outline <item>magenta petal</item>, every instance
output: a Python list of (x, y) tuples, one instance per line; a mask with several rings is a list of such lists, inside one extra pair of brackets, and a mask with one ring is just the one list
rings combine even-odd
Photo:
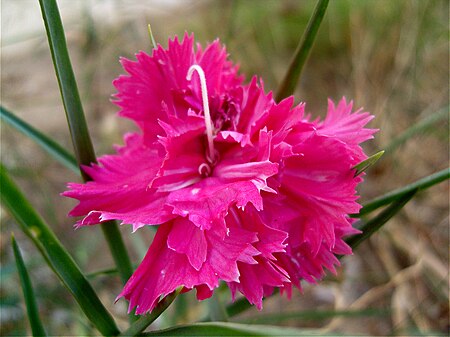
[(277, 287), (283, 287), (283, 282), (290, 282), (287, 277), (273, 266), (270, 262), (263, 260), (259, 260), (258, 264), (250, 265), (239, 263), (239, 268), (241, 275), (239, 282), (234, 283), (233, 287), (240, 291), (248, 300), (251, 304), (255, 304), (260, 311), (262, 308), (262, 300), (264, 296), (264, 289), (266, 286)]
[[(211, 290), (218, 286), (219, 278), (228, 282), (237, 282), (239, 278), (239, 272), (237, 262), (238, 258), (251, 244), (257, 240), (254, 233), (236, 228), (230, 229), (227, 234), (225, 227), (215, 226), (213, 230), (203, 232), (207, 241), (207, 257), (199, 270), (195, 269), (184, 253), (180, 254), (167, 246), (169, 241), (177, 241), (180, 229), (188, 227), (185, 221), (176, 225), (170, 222), (160, 226), (151, 246), (144, 259), (127, 283), (118, 298), (124, 297), (130, 301), (129, 310), (137, 306), (136, 314), (143, 314), (153, 309), (161, 296), (165, 296), (181, 286), (190, 289), (197, 288), (199, 298), (205, 298), (211, 295)], [(178, 226), (174, 234), (171, 232)], [(191, 230), (196, 226), (191, 225)], [(175, 239), (169, 239), (172, 235)]]
[(258, 188), (251, 181), (241, 181), (229, 183), (225, 183), (221, 179), (210, 177), (190, 187), (171, 192), (167, 200), (167, 204), (174, 208), (173, 213), (183, 216), (188, 216), (189, 220), (191, 221), (202, 229), (210, 229), (213, 223), (218, 220), (223, 218), (226, 214), (230, 205), (235, 204), (240, 207), (244, 207), (247, 203), (251, 203), (258, 209), (262, 209), (262, 200)]
[(172, 229), (168, 237), (167, 246), (177, 252), (185, 254), (187, 257), (191, 265), (197, 270), (199, 270), (206, 259), (207, 251), (207, 243), (204, 232), (189, 221), (183, 218), (177, 218), (174, 222)]
[(129, 134), (125, 137), (126, 145), (117, 149), (119, 153), (115, 155), (107, 155), (99, 158), (99, 165), (95, 165), (83, 168), (94, 180), (84, 184), (68, 183), (69, 190), (63, 193), (64, 196), (79, 199), (79, 204), (68, 214), (72, 216), (87, 216), (77, 225), (91, 225), (103, 221), (114, 219), (120, 220), (125, 223), (133, 224), (135, 230), (145, 224), (151, 225), (160, 224), (173, 218), (172, 209), (165, 204), (166, 194), (157, 193), (153, 190), (148, 189), (148, 185), (154, 177), (161, 164), (161, 159), (159, 155), (159, 148), (151, 149), (144, 145), (142, 137), (136, 134)]
[(255, 233), (238, 228), (233, 227), (228, 229), (228, 233), (224, 236), (220, 231), (208, 231), (208, 241), (210, 249), (208, 259), (217, 276), (221, 279), (228, 282), (238, 281), (239, 276), (239, 272), (237, 264), (238, 259), (244, 254), (248, 255), (250, 245), (258, 240)]
[(181, 286), (191, 289), (202, 284), (212, 289), (218, 286), (218, 279), (209, 265), (204, 265), (200, 271), (195, 270), (189, 262), (186, 255), (178, 253), (167, 247), (167, 239), (172, 227), (173, 226), (169, 223), (160, 226), (154, 239), (144, 259), (127, 283), (118, 298), (124, 297), (130, 301), (129, 311), (136, 306), (136, 314), (144, 314), (152, 310), (159, 300), (161, 296), (165, 296)]

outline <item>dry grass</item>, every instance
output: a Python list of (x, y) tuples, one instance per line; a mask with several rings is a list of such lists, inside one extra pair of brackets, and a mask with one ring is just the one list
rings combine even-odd
[[(307, 102), (307, 110), (318, 116), (325, 110), (327, 96), (337, 100), (344, 95), (377, 116), (371, 126), (381, 129), (374, 141), (365, 145), (368, 154), (387, 147), (394, 138), (419, 121), (448, 106), (449, 54), (448, 1), (422, 0), (399, 1), (379, 0), (357, 1), (336, 0), (331, 2), (326, 18), (296, 94), (297, 99)], [(97, 153), (111, 153), (111, 143), (121, 143), (121, 134), (134, 126), (115, 117), (116, 107), (108, 101), (114, 90), (110, 82), (122, 72), (118, 60), (119, 56), (131, 57), (139, 50), (151, 50), (146, 25), (151, 22), (156, 39), (166, 46), (167, 37), (192, 30), (201, 44), (218, 37), (226, 43), (232, 59), (240, 64), (248, 80), (254, 73), (263, 76), (267, 90), (276, 89), (313, 7), (315, 1), (255, 1), (182, 1), (182, 6), (156, 6), (153, 1), (102, 1), (94, 2), (61, 0), (60, 5), (71, 55)], [(447, 333), (449, 328), (449, 184), (442, 183), (416, 197), (402, 212), (344, 262), (336, 278), (328, 278), (318, 286), (306, 286), (304, 295), (295, 295), (291, 302), (277, 298), (268, 299), (263, 313), (317, 309), (358, 310), (374, 309), (374, 315), (308, 320), (300, 316), (285, 322), (290, 325), (322, 328), (324, 332), (337, 331), (347, 334), (406, 335)], [(24, 0), (19, 2), (2, 2), (1, 91), (2, 104), (70, 148), (68, 133), (37, 2)], [(67, 181), (77, 181), (77, 177), (53, 161), (34, 144), (7, 126), (2, 125), (2, 160), (85, 271), (91, 271), (113, 265), (98, 229), (71, 230), (72, 220), (65, 216), (74, 203), (59, 196)], [(23, 335), (27, 328), (9, 241), (9, 233), (14, 230), (31, 270), (44, 321), (51, 331), (60, 335), (85, 335), (92, 333), (68, 294), (51, 274), (28, 241), (19, 235), (17, 228), (7, 214), (2, 213), (2, 237), (0, 243), (2, 260), (1, 291), (2, 335)], [(387, 155), (370, 171), (361, 189), (362, 202), (449, 166), (448, 115), (425, 132), (418, 134)], [(101, 298), (113, 312), (122, 313), (125, 303), (111, 304), (121, 285), (115, 277), (102, 277), (94, 280), (94, 287), (102, 289)], [(151, 239), (151, 232), (143, 230), (141, 236), (129, 236), (130, 228), (122, 228), (135, 261), (141, 258)], [(199, 307), (186, 313), (186, 320), (195, 320), (205, 308)], [(257, 317), (257, 311), (252, 309), (244, 318)], [(159, 324), (171, 322), (168, 314)]]

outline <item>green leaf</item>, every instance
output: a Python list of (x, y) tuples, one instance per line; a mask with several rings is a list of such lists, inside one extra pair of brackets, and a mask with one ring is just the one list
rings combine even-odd
[(329, 1), (330, 0), (319, 0), (309, 21), (306, 29), (298, 45), (287, 72), (277, 91), (276, 100), (278, 102), (287, 97), (292, 95), (298, 82), (304, 65), (307, 59), (317, 33), (326, 11)]
[(131, 325), (127, 330), (120, 334), (120, 336), (137, 336), (143, 331), (163, 313), (175, 299), (181, 291), (183, 287), (180, 287), (176, 290), (168, 295), (157, 304), (150, 314), (141, 316), (138, 320)]
[(401, 210), (407, 202), (411, 200), (414, 195), (418, 192), (417, 188), (403, 195), (397, 199), (387, 208), (374, 218), (368, 221), (360, 220), (361, 224), (355, 224), (355, 226), (363, 232), (353, 236), (345, 240), (348, 245), (354, 249), (361, 243), (372, 235), (381, 228), (384, 224)]
[(112, 317), (100, 301), (97, 295), (77, 265), (49, 227), (44, 221), (36, 212), (18, 188), (10, 178), (5, 168), (0, 163), (1, 199), (2, 205), (15, 219), (24, 233), (31, 239), (51, 268), (70, 292), (78, 303), (85, 314), (95, 327), (105, 336), (112, 336), (117, 335), (119, 331)]
[(32, 286), (31, 281), (24, 262), (18, 246), (15, 240), (14, 235), (11, 236), (11, 241), (13, 249), (22, 289), (24, 296), (28, 317), (30, 324), (33, 336), (47, 336), (46, 332), (43, 326), (39, 316), (38, 306), (37, 305), (36, 300)]
[(352, 168), (356, 170), (354, 175), (355, 177), (359, 175), (365, 171), (371, 166), (375, 164), (381, 157), (384, 153), (386, 151), (380, 151), (375, 154), (371, 156), (365, 160), (361, 162)]
[(72, 154), (71, 154), (64, 148), (52, 139), (30, 125), (12, 113), (2, 106), (0, 106), (0, 118), (7, 123), (33, 140), (39, 145), (53, 157), (66, 167), (76, 173), (80, 173), (76, 160)]
[(252, 325), (224, 322), (213, 322), (209, 323), (198, 323), (187, 325), (182, 325), (166, 329), (141, 334), (141, 336), (221, 336), (252, 336), (256, 337), (261, 336), (309, 336), (320, 335), (320, 332), (312, 330), (303, 330), (278, 326), (260, 325)]
[(443, 181), (450, 179), (450, 167), (443, 170), (431, 175), (421, 179), (413, 183), (392, 191), (386, 194), (372, 200), (364, 204), (363, 203), (363, 207), (358, 214), (350, 215), (356, 218), (369, 213), (381, 207), (389, 204), (401, 197), (416, 189), (420, 191), (428, 188)]
[[(65, 35), (56, 1), (54, 0), (39, 0), (44, 21), (47, 33), (48, 40), (64, 106), (78, 164), (81, 165), (88, 165), (96, 162), (96, 159), (87, 126), (68, 52), (66, 44)], [(122, 283), (126, 283), (133, 271), (130, 259), (116, 222), (114, 221), (108, 221), (100, 225), (120, 274)], [(87, 181), (91, 179), (88, 175), (81, 171), (84, 180)], [(131, 315), (129, 320), (134, 320), (135, 316)]]
[[(96, 162), (96, 160), (92, 144), (89, 134), (76, 82), (67, 48), (65, 36), (57, 4), (55, 0), (39, 0), (40, 5), (44, 21), (53, 62), (69, 126), (76, 157), (79, 164), (89, 165)], [(86, 180), (90, 178), (81, 170), (82, 175)]]

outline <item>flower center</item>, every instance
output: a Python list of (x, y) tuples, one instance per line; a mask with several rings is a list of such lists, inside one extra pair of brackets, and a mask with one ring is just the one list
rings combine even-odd
[(213, 126), (212, 122), (209, 108), (207, 87), (206, 82), (206, 78), (203, 69), (198, 65), (193, 65), (189, 68), (186, 79), (190, 81), (195, 70), (197, 72), (200, 80), (203, 107), (205, 122), (208, 147), (206, 154), (207, 163), (204, 163), (199, 166), (199, 174), (203, 176), (209, 176), (212, 171), (212, 167), (217, 163), (218, 157), (218, 153), (214, 150), (213, 130)]

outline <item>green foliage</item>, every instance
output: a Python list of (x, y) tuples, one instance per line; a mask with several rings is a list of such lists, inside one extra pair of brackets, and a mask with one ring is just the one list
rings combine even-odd
[(42, 255), (51, 269), (53, 270), (78, 303), (83, 311), (95, 327), (104, 335), (115, 335), (119, 332), (112, 317), (100, 301), (97, 295), (77, 265), (50, 228), (36, 212), (29, 202), (10, 178), (5, 168), (1, 165), (0, 169), (1, 187), (1, 198), (2, 204), (17, 222), (24, 233), (31, 239)]
[(1, 119), (34, 141), (58, 161), (66, 167), (76, 173), (80, 172), (77, 164), (76, 160), (68, 151), (55, 141), (51, 138), (44, 134), (15, 115), (2, 106), (0, 106), (0, 115)]
[(13, 248), (14, 254), (16, 261), (17, 269), (20, 277), (20, 281), (25, 301), (27, 312), (28, 318), (31, 328), (33, 336), (47, 336), (47, 335), (41, 321), (37, 304), (30, 278), (28, 273), (19, 248), (15, 240), (14, 235), (11, 235), (11, 243)]
[[(88, 165), (96, 162), (94, 151), (87, 126), (76, 82), (67, 48), (65, 35), (56, 0), (39, 0), (44, 21), (53, 62), (69, 127), (78, 164)], [(87, 180), (90, 178), (81, 170), (82, 177)]]
[(137, 321), (132, 324), (129, 328), (119, 335), (124, 337), (129, 336), (134, 336), (138, 335), (143, 331), (163, 313), (179, 294), (182, 291), (183, 287), (180, 287), (172, 293), (168, 295), (158, 303), (156, 307), (152, 311), (150, 314), (141, 316)]
[(293, 94), (294, 91), (301, 74), (301, 72), (309, 54), (328, 5), (329, 0), (319, 0), (302, 37), (286, 74), (277, 92), (276, 101), (280, 101), (285, 98)]
[(354, 215), (354, 217), (359, 217), (363, 215), (367, 214), (381, 207), (389, 204), (393, 202), (398, 200), (407, 194), (415, 190), (419, 191), (424, 190), (434, 185), (449, 179), (450, 177), (450, 168), (446, 168), (438, 172), (423, 178), (415, 182), (400, 188), (392, 191), (374, 199), (364, 204), (358, 215)]
[(142, 334), (142, 336), (250, 336), (254, 337), (265, 336), (308, 336), (321, 335), (319, 331), (309, 330), (304, 330), (275, 326), (259, 325), (251, 325), (234, 323), (216, 322), (210, 323), (199, 323), (188, 325), (183, 325), (163, 330), (160, 330)]
[(371, 236), (377, 231), (390, 219), (399, 212), (408, 201), (417, 193), (418, 189), (416, 188), (400, 196), (393, 201), (391, 205), (374, 218), (368, 221), (362, 221), (361, 225), (354, 225), (363, 232), (353, 236), (346, 240), (347, 244), (354, 249), (361, 243), (367, 239)]

